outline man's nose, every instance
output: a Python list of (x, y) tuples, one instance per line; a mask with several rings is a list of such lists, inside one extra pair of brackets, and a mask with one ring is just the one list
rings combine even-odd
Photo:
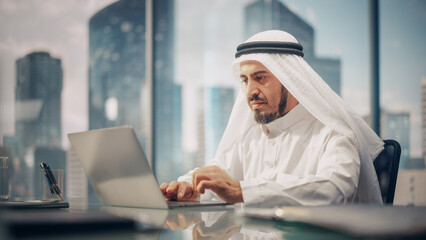
[(250, 81), (249, 79), (247, 86), (247, 95), (250, 96), (254, 96), (259, 94), (260, 92), (259, 86), (258, 85), (256, 81)]

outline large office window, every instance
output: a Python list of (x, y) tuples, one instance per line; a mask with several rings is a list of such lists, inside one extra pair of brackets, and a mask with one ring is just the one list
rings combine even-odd
[[(82, 1), (57, 1), (51, 2), (2, 0), (0, 5), (0, 154), (11, 158), (12, 197), (37, 197), (39, 187), (37, 163), (45, 160), (55, 168), (66, 168), (67, 192), (70, 197), (83, 195), (96, 198), (66, 137), (66, 133), (123, 125), (132, 125), (144, 150), (151, 153), (154, 170), (159, 182), (172, 180), (195, 167), (200, 167), (213, 158), (224, 131), (236, 97), (240, 90), (238, 81), (233, 78), (231, 71), (236, 46), (258, 31), (280, 29), (292, 33), (304, 47), (305, 59), (337, 93), (368, 121), (370, 117), (369, 7), (368, 0), (355, 1), (311, 0), (239, 0), (232, 1), (164, 0), (142, 1), (138, 0)], [(380, 12), (381, 102), (381, 137), (398, 139), (403, 148), (401, 169), (424, 168), (425, 124), (421, 121), (425, 111), (426, 88), (425, 53), (425, 4), (421, 1), (379, 1)], [(152, 39), (152, 56), (145, 50)], [(148, 12), (152, 19), (147, 21)]]
[[(264, 0), (252, 1), (187, 1), (175, 1), (175, 54), (174, 59), (175, 81), (181, 88), (182, 125), (181, 141), (182, 160), (177, 164), (178, 168), (170, 165), (171, 160), (167, 158), (157, 158), (157, 173), (160, 179), (167, 180), (191, 169), (204, 164), (213, 158), (226, 126), (235, 98), (239, 91), (239, 81), (232, 78), (231, 65), (234, 60), (236, 46), (257, 32), (273, 29), (280, 29), (290, 32), (300, 41), (304, 48), (305, 58), (330, 86), (333, 90), (344, 98), (357, 110), (366, 117), (369, 113), (368, 12), (368, 1), (292, 1)], [(161, 134), (158, 138), (165, 137)]]
[(380, 68), (381, 79), (382, 135), (386, 138), (392, 138), (396, 139), (401, 143), (402, 151), (400, 169), (424, 167), (424, 159), (418, 160), (425, 153), (425, 149), (422, 145), (422, 139), (426, 139), (422, 134), (426, 134), (422, 128), (425, 124), (422, 125), (422, 119), (426, 111), (425, 99), (426, 95), (421, 86), (425, 86), (426, 67), (426, 47), (424, 43), (426, 39), (426, 32), (422, 25), (426, 23), (425, 12), (426, 3), (419, 1), (407, 1), (407, 2), (391, 0), (391, 1), (380, 1), (380, 57), (381, 61)]
[(426, 23), (426, 1), (409, 1), (391, 0), (389, 1), (380, 1), (380, 61), (380, 87), (381, 109), (381, 133), (383, 138), (397, 139), (401, 146), (401, 155), (396, 193), (395, 204), (405, 204), (426, 205), (426, 192), (422, 186), (426, 183), (425, 159), (426, 149), (426, 47), (426, 31), (424, 27)]

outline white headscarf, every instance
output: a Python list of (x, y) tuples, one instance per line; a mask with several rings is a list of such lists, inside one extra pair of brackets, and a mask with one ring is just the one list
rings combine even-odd
[[(292, 54), (264, 53), (252, 53), (239, 56), (232, 65), (233, 74), (236, 80), (240, 82), (240, 63), (250, 60), (254, 60), (260, 62), (274, 74), (288, 91), (316, 118), (326, 126), (350, 138), (353, 142), (359, 154), (361, 165), (358, 188), (363, 189), (363, 192), (358, 191), (357, 198), (360, 203), (366, 202), (370, 203), (375, 202), (382, 202), (381, 195), (373, 163), (374, 160), (383, 149), (383, 142), (357, 113), (338, 96), (308, 64), (302, 57)], [(257, 123), (254, 120), (253, 113), (248, 107), (244, 90), (241, 90), (237, 98), (234, 106), (226, 129), (219, 145), (216, 155), (223, 151), (232, 144), (250, 128)], [(257, 34), (248, 39), (245, 43), (270, 41), (277, 42), (289, 42), (298, 43), (296, 39), (290, 34), (283, 31), (271, 30), (263, 32)]]

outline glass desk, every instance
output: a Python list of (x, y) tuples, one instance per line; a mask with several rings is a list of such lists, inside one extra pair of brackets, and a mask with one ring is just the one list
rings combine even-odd
[[(245, 217), (235, 211), (238, 206), (213, 207), (199, 207), (165, 210), (103, 206), (97, 202), (89, 204), (83, 200), (70, 199), (70, 209), (64, 209), (32, 210), (18, 212), (22, 218), (36, 218), (47, 213), (53, 216), (59, 216), (58, 221), (63, 221), (65, 224), (62, 229), (55, 224), (42, 226), (35, 230), (22, 229), (25, 233), (10, 234), (8, 223), (4, 219), (2, 223), (1, 216), (9, 213), (0, 210), (0, 239), (135, 239), (245, 239), (360, 239), (360, 237), (308, 224), (301, 223), (267, 220), (256, 218)], [(378, 237), (362, 237), (362, 239), (387, 239), (393, 236)], [(418, 239), (425, 239), (426, 229), (422, 229), (424, 234), (413, 236)], [(80, 219), (84, 220), (88, 217), (95, 220), (79, 224)], [(417, 208), (426, 213), (426, 207)], [(418, 221), (426, 221), (426, 217), (421, 217)], [(411, 234), (410, 239), (414, 239)]]

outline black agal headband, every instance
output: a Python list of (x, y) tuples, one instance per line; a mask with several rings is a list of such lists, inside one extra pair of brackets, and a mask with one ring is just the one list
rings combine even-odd
[(257, 53), (271, 53), (290, 54), (294, 54), (302, 57), (304, 56), (303, 49), (302, 45), (297, 43), (289, 42), (283, 42), (263, 41), (259, 41), (257, 42), (252, 42), (244, 43), (240, 44), (237, 48), (237, 52), (235, 55), (236, 58), (244, 54)]

